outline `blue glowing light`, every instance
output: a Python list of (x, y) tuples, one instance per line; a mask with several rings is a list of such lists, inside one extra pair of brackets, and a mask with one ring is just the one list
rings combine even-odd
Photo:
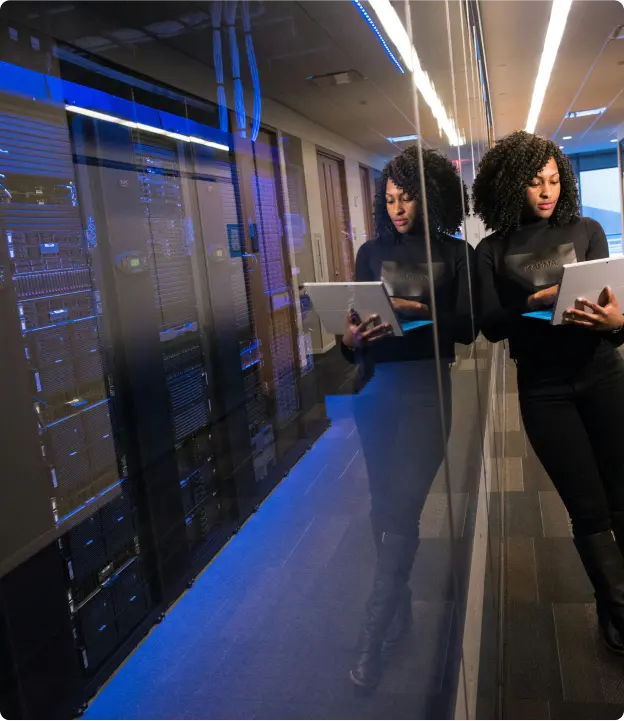
[(352, 1), (371, 28), (377, 37), (385, 51), (400, 72), (404, 73), (405, 71), (391, 50), (383, 36), (372, 18), (359, 0), (352, 0)]
[(87, 245), (89, 249), (93, 249), (97, 247), (97, 232), (94, 217), (89, 216), (88, 221), (87, 228), (85, 232), (87, 241)]

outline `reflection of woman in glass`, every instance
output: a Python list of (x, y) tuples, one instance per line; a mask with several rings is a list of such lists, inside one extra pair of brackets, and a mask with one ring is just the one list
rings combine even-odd
[(508, 337), (511, 356), (516, 360), (521, 411), (528, 438), (564, 502), (571, 519), (575, 545), (594, 588), (600, 625), (607, 645), (616, 652), (624, 653), (624, 562), (620, 548), (624, 550), (624, 455), (622, 451), (622, 430), (624, 426), (624, 362), (615, 348), (624, 340), (622, 311), (612, 292), (606, 288), (597, 305), (582, 299), (564, 315), (566, 326), (553, 326), (545, 320), (523, 316), (527, 312), (553, 307), (564, 264), (608, 257), (606, 234), (597, 221), (579, 217), (578, 192), (570, 163), (553, 142), (522, 131), (505, 138), (484, 156), (474, 187), (475, 209), (494, 232), (477, 247), (477, 260), (482, 296), (482, 331), (493, 343)]
[[(356, 282), (383, 280), (400, 319), (425, 321), (402, 337), (391, 337), (388, 327), (350, 313), (343, 341), (344, 355), (360, 365), (361, 380), (370, 381), (354, 400), (354, 414), (368, 472), (371, 500), (371, 519), (378, 559), (372, 591), (366, 609), (359, 658), (350, 675), (356, 685), (374, 689), (381, 677), (383, 648), (400, 641), (412, 619), (411, 594), (408, 583), (419, 541), (419, 526), (421, 511), (443, 457), (446, 440), (441, 433), (439, 400), (434, 357), (433, 326), (429, 320), (431, 295), (425, 243), (418, 152), (413, 146), (386, 165), (376, 192), (376, 239), (365, 243), (358, 251), (356, 262)], [(442, 363), (444, 409), (447, 428), (450, 424), (450, 364), (455, 356), (455, 342), (469, 343), (473, 340), (467, 259), (472, 249), (463, 241), (446, 234), (456, 232), (462, 221), (462, 195), (466, 191), (452, 163), (434, 151), (423, 151), (435, 292)]]

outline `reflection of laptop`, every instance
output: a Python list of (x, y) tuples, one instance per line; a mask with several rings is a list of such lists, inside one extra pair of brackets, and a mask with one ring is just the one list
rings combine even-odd
[(542, 310), (524, 313), (523, 315), (529, 317), (536, 318), (549, 321), (552, 321), (553, 313), (552, 308), (547, 310)]
[(357, 282), (339, 283), (303, 283), (303, 289), (311, 301), (314, 309), (328, 332), (337, 335), (343, 335), (345, 328), (347, 313), (350, 309), (356, 310), (363, 320), (374, 314), (379, 315), (381, 323), (388, 323), (392, 326), (395, 336), (401, 336), (405, 333), (425, 325), (431, 324), (431, 320), (401, 320), (395, 312), (383, 282)]
[(624, 258), (606, 258), (589, 261), (567, 264), (563, 266), (564, 271), (554, 309), (543, 310), (525, 313), (525, 316), (549, 321), (552, 325), (561, 325), (563, 313), (569, 308), (573, 308), (577, 299), (582, 297), (596, 303), (605, 287), (610, 286), (618, 299), (624, 300)]
[(432, 320), (419, 320), (403, 321), (399, 320), (401, 327), (403, 332), (407, 332), (414, 329), (431, 324), (432, 324)]

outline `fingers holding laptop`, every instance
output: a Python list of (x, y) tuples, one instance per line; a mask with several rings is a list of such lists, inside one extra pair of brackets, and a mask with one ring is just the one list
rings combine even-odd
[[(585, 327), (591, 330), (617, 332), (624, 326), (624, 318), (620, 305), (611, 288), (607, 286), (602, 292), (596, 304), (585, 298), (578, 298), (575, 304), (575, 308), (568, 308), (563, 315), (563, 323), (568, 324), (573, 324)], [(586, 307), (590, 310), (582, 310)]]
[(532, 311), (551, 308), (555, 305), (559, 289), (559, 285), (557, 285), (538, 291), (529, 297), (528, 302), (529, 309)]
[(362, 322), (360, 315), (354, 310), (350, 310), (348, 314), (346, 331), (343, 337), (343, 342), (347, 347), (358, 348), (364, 345), (392, 335), (393, 331), (391, 325), (387, 323), (381, 323), (379, 315), (372, 315)]
[(395, 297), (391, 297), (391, 303), (395, 311), (406, 318), (411, 318), (430, 319), (430, 312), (428, 307), (426, 304), (416, 301)]

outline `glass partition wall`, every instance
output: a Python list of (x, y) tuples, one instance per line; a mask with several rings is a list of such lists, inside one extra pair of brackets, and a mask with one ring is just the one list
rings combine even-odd
[[(482, 718), (496, 713), (502, 597), (506, 404), (505, 349), (491, 348), (478, 334), (472, 255), (485, 230), (471, 213), (470, 188), (480, 159), (494, 137), (477, 3), (445, 2), (78, 3), (56, 12), (36, 1), (3, 6), (0, 47), (0, 200), (1, 406), (12, 420), (0, 446), (3, 486), (0, 596), (2, 600), (0, 711), (11, 718), (63, 718), (82, 710), (90, 718)], [(362, 343), (351, 300), (336, 308), (338, 327), (319, 308), (307, 283), (378, 281), (394, 303), (394, 336)]]

